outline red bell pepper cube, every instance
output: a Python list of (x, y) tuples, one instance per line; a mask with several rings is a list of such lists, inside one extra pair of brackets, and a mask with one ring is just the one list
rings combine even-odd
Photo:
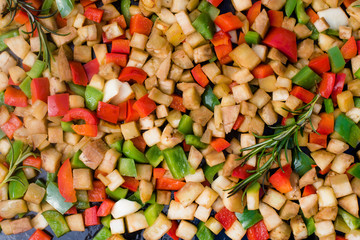
[(136, 192), (139, 186), (139, 181), (137, 180), (133, 177), (131, 177), (123, 176), (123, 177), (125, 181), (121, 186), (121, 187), (129, 189), (131, 191)]
[(88, 191), (88, 194), (89, 202), (101, 202), (105, 200), (106, 198), (106, 188), (104, 184), (100, 181), (94, 181), (93, 184), (93, 189)]
[(270, 237), (265, 224), (263, 220), (260, 221), (251, 227), (247, 230), (247, 236), (248, 240), (266, 240), (270, 238)]
[(101, 21), (103, 16), (104, 10), (90, 7), (89, 7), (85, 10), (84, 15), (87, 19), (88, 19), (98, 23), (102, 22)]
[(216, 7), (219, 7), (217, 6), (221, 4), (220, 3), (224, 0), (207, 0), (207, 1)]
[(113, 206), (114, 206), (115, 202), (109, 199), (105, 199), (100, 206), (97, 212), (97, 216), (100, 217), (104, 217), (110, 214)]
[(67, 93), (63, 93), (65, 94), (58, 94), (50, 96), (48, 96), (48, 101), (47, 99), (48, 105), (48, 115), (51, 116), (64, 116), (69, 110), (69, 94)]
[(137, 83), (141, 85), (147, 77), (147, 73), (143, 70), (139, 68), (135, 67), (126, 67), (124, 68), (123, 68), (120, 74), (118, 79), (121, 81), (128, 81), (133, 80), (137, 82)]
[(69, 215), (77, 214), (77, 211), (76, 206), (71, 207), (67, 212), (64, 213), (67, 214), (71, 214)]
[(325, 72), (331, 71), (330, 70), (330, 63), (329, 58), (327, 53), (323, 54), (310, 60), (309, 64), (308, 65), (313, 71), (320, 75)]
[(273, 47), (277, 49), (286, 55), (291, 62), (294, 63), (297, 61), (297, 46), (296, 37), (295, 33), (286, 29), (279, 27), (272, 27), (267, 34), (264, 40), (263, 41), (264, 44), (270, 47)]
[(191, 70), (191, 74), (192, 74), (196, 82), (203, 87), (206, 87), (209, 83), (209, 81), (207, 77), (203, 71), (202, 72), (201, 66), (202, 65), (198, 64)]
[(166, 171), (166, 169), (162, 168), (154, 168), (153, 171), (153, 176), (155, 179), (162, 178), (164, 175)]
[(23, 166), (30, 166), (36, 168), (40, 170), (40, 169), (42, 165), (42, 161), (40, 157), (37, 157), (31, 156), (27, 158), (23, 161)]
[(83, 67), (86, 73), (87, 77), (87, 79), (92, 79), (93, 75), (97, 74), (99, 71), (99, 67), (100, 65), (97, 59), (96, 58), (83, 65)]
[(186, 112), (186, 109), (183, 104), (183, 98), (180, 96), (174, 94), (172, 95), (173, 99), (170, 105), (170, 108), (177, 110), (184, 113)]
[(191, 145), (186, 144), (186, 142), (184, 139), (182, 142), (183, 148), (185, 152), (189, 152), (191, 148)]
[(290, 93), (292, 95), (296, 97), (306, 103), (310, 103), (313, 99), (315, 96), (315, 94), (299, 86), (295, 86)]
[[(23, 63), (22, 64), (23, 68), (25, 72), (27, 72), (31, 70), (31, 67)], [(9, 79), (10, 81), (10, 78)]]
[(334, 117), (333, 113), (326, 113), (324, 112), (319, 115), (321, 118), (321, 119), (318, 125), (317, 132), (324, 135), (328, 135), (334, 132)]
[(127, 27), (126, 21), (124, 16), (122, 15), (119, 16), (114, 18), (113, 18), (110, 20), (109, 21), (110, 24), (114, 22), (117, 22), (119, 26), (123, 29), (126, 29)]
[(176, 232), (178, 227), (178, 222), (175, 220), (170, 221), (172, 222), (172, 226), (171, 227), (167, 233), (167, 235), (173, 239), (174, 240), (179, 240), (179, 237), (176, 236)]
[(249, 22), (250, 27), (254, 22), (257, 16), (260, 14), (261, 10), (261, 1), (256, 1), (249, 9), (246, 16)]
[(322, 78), (322, 80), (319, 85), (319, 89), (318, 90), (321, 96), (325, 98), (329, 98), (333, 90), (334, 84), (335, 86), (336, 74), (334, 73), (323, 73)]
[(305, 197), (312, 194), (316, 194), (316, 189), (311, 183), (310, 185), (306, 185), (304, 188), (302, 195), (302, 197)]
[(147, 145), (142, 135), (139, 136), (135, 138), (132, 138), (131, 140), (136, 148), (140, 151), (143, 152), (145, 151)]
[(27, 13), (22, 10), (18, 10), (15, 15), (14, 20), (16, 22), (20, 24), (21, 25), (23, 25), (29, 21), (29, 19)]
[(130, 99), (129, 101), (128, 99), (127, 106), (127, 115), (125, 121), (126, 122), (137, 121), (140, 117), (139, 113), (134, 109), (133, 110), (133, 106), (136, 101), (132, 99)]
[(226, 207), (223, 207), (220, 211), (215, 214), (215, 219), (219, 221), (222, 226), (223, 226), (225, 230), (228, 230), (233, 224), (237, 219), (237, 218), (234, 212), (229, 211)]
[(25, 27), (27, 32), (31, 32), (33, 33), (32, 34), (32, 37), (38, 37), (38, 31), (36, 28), (33, 32), (32, 31), (32, 27), (31, 24), (29, 21), (25, 23)]
[(222, 14), (220, 15), (215, 18), (214, 23), (218, 26), (225, 32), (227, 32), (241, 28), (243, 25), (242, 21), (236, 16), (230, 12), (226, 12), (228, 13)]
[(336, 76), (336, 80), (334, 86), (331, 96), (333, 101), (336, 106), (337, 104), (337, 95), (341, 93), (343, 90), (346, 78), (346, 74), (344, 73), (338, 73)]
[(149, 36), (150, 33), (153, 25), (153, 23), (150, 19), (145, 17), (140, 14), (135, 14), (137, 15), (132, 16), (130, 20), (130, 33), (132, 36), (135, 32), (138, 33), (143, 34), (147, 36)]
[(309, 143), (311, 143), (319, 145), (325, 148), (327, 147), (327, 135), (324, 135), (318, 134), (314, 132), (313, 132), (309, 134)]
[[(326, 175), (331, 169), (331, 164), (329, 164), (325, 169), (321, 170), (319, 170), (319, 174), (324, 175)], [(318, 165), (312, 165), (312, 167), (316, 167)]]
[(34, 103), (38, 100), (40, 100), (46, 103), (47, 103), (47, 99), (50, 94), (50, 86), (48, 78), (44, 77), (45, 78), (36, 78), (32, 79), (31, 83), (31, 87), (32, 103)]
[(130, 40), (126, 39), (115, 39), (117, 40), (113, 40), (112, 43), (111, 52), (114, 53), (118, 53), (129, 54), (130, 52)]
[(93, 1), (95, 0), (80, 0), (80, 4), (84, 7), (85, 7), (95, 2)]
[(282, 26), (283, 18), (283, 13), (282, 11), (270, 10), (268, 11), (269, 23), (270, 21), (270, 26), (275, 27), (280, 27)]
[(118, 120), (120, 109), (118, 106), (107, 103), (100, 101), (98, 102), (97, 113), (97, 117), (106, 121), (116, 124)]
[(234, 124), (232, 129), (235, 130), (239, 129), (243, 122), (244, 122), (245, 118), (243, 115), (239, 114)]
[(221, 30), (217, 32), (216, 32), (211, 40), (210, 40), (214, 46), (215, 47), (221, 45), (223, 45), (228, 44), (228, 40), (232, 39), (231, 38), (231, 37), (228, 33)]
[(240, 45), (244, 43), (246, 43), (245, 36), (245, 35), (242, 31), (241, 33), (240, 31), (238, 40), (237, 44)]
[(227, 44), (215, 46), (214, 48), (216, 55), (219, 60), (221, 64), (226, 64), (232, 62), (232, 58), (229, 55), (233, 48), (232, 49), (232, 44), (230, 40), (230, 38), (227, 43)]
[[(281, 168), (283, 169), (279, 168), (269, 179), (269, 183), (277, 190), (282, 193), (286, 193), (292, 190), (292, 187), (290, 181), (290, 176), (292, 172), (291, 165), (289, 164), (286, 165)], [(284, 173), (283, 171), (284, 169)]]
[(86, 209), (84, 212), (85, 226), (87, 227), (89, 226), (100, 225), (100, 219), (97, 215), (98, 206), (93, 206), (93, 207)]
[(16, 86), (20, 85), (15, 83), (14, 83), (11, 77), (9, 77), (8, 81), (8, 85)]
[(309, 7), (306, 11), (307, 14), (310, 18), (310, 22), (314, 24), (319, 18), (319, 17), (315, 11), (311, 8)]
[(52, 237), (47, 234), (43, 231), (39, 229), (38, 229), (30, 236), (29, 240), (51, 240)]
[(341, 48), (341, 52), (345, 60), (346, 59), (350, 59), (356, 56), (358, 52), (356, 41), (354, 36), (351, 37), (351, 38), (347, 40), (347, 41)]
[(28, 105), (27, 101), (27, 97), (22, 90), (14, 88), (10, 86), (8, 86), (5, 91), (4, 96), (4, 103), (11, 106), (21, 107), (25, 107)]
[(120, 121), (124, 121), (126, 119), (127, 113), (127, 108), (128, 102), (123, 102), (118, 105), (119, 107), (119, 116), (118, 120)]
[(67, 26), (67, 20), (66, 18), (62, 18), (61, 15), (62, 14), (57, 14), (56, 17), (56, 21), (57, 25), (59, 28), (63, 28), (63, 27)]
[(265, 78), (273, 74), (274, 73), (272, 67), (268, 64), (261, 64), (257, 66), (251, 71), (252, 75), (256, 78)]
[(185, 182), (173, 179), (162, 177), (164, 178), (158, 178), (156, 181), (156, 189), (159, 190), (163, 190), (176, 191), (181, 189), (185, 184)]
[(231, 144), (223, 138), (217, 138), (213, 140), (212, 140), (210, 144), (217, 152), (220, 152), (224, 150), (230, 146)]
[(126, 67), (128, 59), (128, 55), (124, 54), (112, 53), (106, 53), (106, 63), (110, 63), (112, 62), (119, 66), (123, 68)]
[(22, 127), (23, 123), (22, 122), (15, 114), (11, 114), (11, 116), (9, 120), (0, 127), (2, 131), (6, 134), (9, 139), (12, 139), (15, 131), (21, 127)]
[[(345, 237), (339, 236), (337, 234), (336, 239), (337, 240), (347, 240)], [(344, 0), (344, 2), (345, 2), (345, 1)]]
[(235, 177), (243, 180), (251, 176), (254, 173), (249, 173), (248, 170), (255, 170), (255, 167), (252, 166), (247, 164), (244, 164), (242, 167), (241, 165), (235, 168), (232, 173), (232, 177)]
[(152, 113), (157, 107), (154, 101), (149, 98), (148, 95), (149, 94), (146, 94), (135, 102), (132, 107), (138, 112), (141, 118), (145, 117)]
[(58, 176), (58, 185), (60, 194), (65, 198), (65, 202), (75, 202), (77, 201), (76, 192), (73, 186), (73, 178), (71, 164), (69, 159), (67, 159), (62, 165), (59, 169), (57, 176)]
[(99, 124), (98, 123), (98, 120), (95, 114), (89, 110), (85, 108), (72, 108), (74, 109), (70, 109), (67, 113), (62, 119), (61, 121), (67, 122), (75, 120), (84, 120), (86, 124), (95, 125)]
[(84, 86), (87, 86), (88, 82), (87, 74), (86, 73), (83, 66), (80, 62), (71, 61), (69, 62), (70, 68), (72, 73), (73, 83)]
[(352, 3), (356, 1), (357, 0), (344, 0), (343, 3), (346, 9), (347, 8), (352, 4)]
[(79, 135), (91, 137), (96, 137), (98, 133), (98, 129), (97, 125), (88, 124), (74, 125), (74, 124), (70, 127)]

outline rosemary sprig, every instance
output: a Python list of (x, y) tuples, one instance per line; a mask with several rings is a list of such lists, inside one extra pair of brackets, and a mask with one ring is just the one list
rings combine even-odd
[[(288, 162), (287, 150), (288, 150), (291, 140), (295, 143), (296, 147), (301, 151), (298, 145), (297, 135), (299, 131), (303, 131), (304, 126), (309, 123), (313, 130), (316, 132), (312, 124), (310, 119), (314, 109), (315, 104), (321, 95), (316, 95), (312, 101), (304, 106), (293, 111), (288, 110), (291, 114), (298, 115), (297, 119), (294, 123), (284, 126), (271, 127), (277, 131), (273, 135), (261, 136), (254, 134), (256, 138), (263, 139), (267, 139), (267, 140), (249, 147), (241, 149), (241, 152), (250, 151), (237, 160), (244, 160), (243, 165), (251, 158), (254, 156), (258, 156), (257, 165), (257, 169), (248, 172), (253, 174), (246, 179), (242, 180), (233, 187), (227, 190), (229, 191), (229, 197), (235, 195), (239, 190), (244, 190), (243, 197), (244, 197), (249, 187), (252, 184), (256, 182), (269, 171), (273, 163), (276, 161), (282, 170), (282, 167), (280, 161), (280, 153), (282, 149), (285, 149), (285, 156)], [(270, 158), (260, 167), (260, 159), (270, 154)], [(269, 149), (273, 149), (269, 153)]]
[[(29, 19), (31, 30), (27, 32), (28, 31), (22, 31), (23, 33), (28, 34), (34, 35), (35, 31), (37, 30), (39, 38), (41, 51), (39, 51), (38, 58), (42, 57), (42, 59), (46, 64), (50, 71), (51, 69), (51, 59), (53, 58), (52, 53), (50, 49), (49, 44), (46, 33), (49, 32), (53, 34), (61, 36), (65, 36), (69, 34), (61, 34), (56, 31), (50, 29), (43, 25), (38, 19), (44, 19), (49, 18), (55, 15), (57, 11), (46, 15), (41, 15), (43, 11), (49, 11), (49, 9), (45, 9), (39, 10), (33, 7), (31, 3), (25, 2), (25, 0), (7, 0), (7, 10), (2, 13), (2, 16), (5, 16), (7, 14), (11, 14), (10, 22), (6, 25), (9, 26), (14, 20), (17, 11), (21, 10), (27, 13)], [(39, 13), (38, 17), (35, 13), (37, 12)]]
[(32, 168), (38, 171), (40, 171), (36, 168), (31, 166), (24, 166), (20, 164), (26, 159), (31, 156), (35, 156), (35, 154), (31, 152), (31, 147), (27, 146), (20, 150), (20, 152), (19, 156), (15, 159), (15, 152), (12, 144), (10, 140), (8, 139), (9, 142), (11, 147), (12, 158), (10, 159), (9, 166), (9, 170), (6, 176), (2, 182), (0, 184), (0, 189), (5, 183), (14, 182), (18, 182), (23, 185), (25, 185), (24, 184), (19, 177), (14, 175), (18, 170), (25, 168)]

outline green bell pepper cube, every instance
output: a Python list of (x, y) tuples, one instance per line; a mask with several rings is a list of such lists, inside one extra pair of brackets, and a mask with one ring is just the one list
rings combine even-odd
[(355, 149), (360, 140), (360, 130), (358, 126), (349, 118), (342, 113), (337, 118), (336, 117), (334, 130), (350, 145)]
[(14, 160), (18, 159), (20, 154), (22, 150), (24, 145), (22, 141), (17, 140), (13, 142), (12, 147), (6, 157), (6, 160), (9, 164), (10, 162), (10, 161), (14, 159)]
[(224, 165), (224, 163), (220, 163), (220, 164), (211, 167), (207, 165), (206, 165), (204, 169), (204, 173), (205, 177), (211, 185), (212, 181), (213, 183), (214, 177), (223, 167)]
[(347, 170), (347, 172), (357, 178), (360, 178), (360, 163), (355, 163), (357, 164), (354, 164), (351, 168)]
[(334, 108), (332, 99), (324, 99), (324, 104), (326, 113), (330, 113), (334, 112)]
[(78, 95), (83, 97), (84, 98), (85, 98), (85, 94), (86, 88), (83, 86), (75, 84), (71, 82), (69, 82), (68, 85), (71, 91)]
[(294, 11), (296, 7), (297, 3), (297, 0), (287, 0), (285, 6), (285, 13), (287, 17), (290, 17)]
[(256, 182), (255, 182), (250, 185), (249, 186), (247, 192), (246, 191), (247, 201), (248, 203), (252, 202), (253, 205), (258, 204), (259, 204), (259, 194), (261, 186), (260, 183)]
[(263, 218), (259, 211), (257, 210), (248, 210), (247, 207), (246, 207), (243, 212), (244, 213), (235, 213), (237, 218), (241, 223), (244, 229), (247, 229), (251, 227), (263, 219)]
[(200, 141), (200, 137), (193, 135), (187, 135), (186, 134), (185, 139), (186, 144), (191, 145), (199, 149), (203, 149), (207, 147), (209, 145), (207, 144), (206, 144)]
[(17, 217), (20, 218), (24, 217), (27, 213), (25, 212), (23, 213), (21, 213), (17, 214)]
[(97, 109), (98, 102), (102, 100), (103, 98), (103, 92), (96, 88), (88, 85), (86, 88), (85, 93), (85, 99), (86, 107), (91, 110), (93, 111)]
[(321, 77), (315, 73), (312, 69), (307, 66), (305, 66), (292, 78), (292, 82), (295, 84), (300, 86), (306, 89), (311, 89), (316, 83), (321, 81)]
[(339, 31), (337, 30), (331, 29), (327, 29), (326, 32), (327, 36), (328, 35), (339, 37)]
[(337, 231), (339, 231), (345, 233), (349, 233), (351, 230), (340, 215), (338, 215), (335, 220), (334, 224), (336, 232)]
[(70, 228), (69, 228), (65, 219), (63, 215), (58, 212), (54, 210), (49, 210), (42, 213), (42, 214), (48, 223), (54, 233), (58, 238), (70, 231)]
[(23, 171), (24, 170), (19, 170), (13, 175), (16, 176), (21, 183), (17, 181), (11, 181), (9, 184), (9, 196), (11, 200), (16, 199), (22, 198), (25, 194), (28, 188), (29, 184), (25, 174)]
[(201, 97), (202, 98), (202, 102), (209, 110), (214, 111), (215, 106), (220, 104), (220, 102), (216, 96), (213, 92), (211, 87), (209, 86), (207, 86), (204, 92)]
[(6, 136), (6, 135), (0, 128), (0, 140)]
[(36, 60), (30, 71), (27, 72), (27, 75), (33, 79), (33, 78), (37, 78), (41, 77), (44, 70), (46, 66), (46, 63), (42, 61), (38, 60)]
[(46, 202), (47, 202), (52, 206), (59, 212), (62, 214), (63, 214), (69, 210), (73, 205), (73, 203), (67, 202), (65, 202), (65, 198), (61, 195), (57, 186), (54, 182), (50, 182), (47, 187), (46, 190)]
[(130, 10), (131, 0), (122, 0), (120, 4), (121, 6), (121, 13), (124, 17), (128, 27), (129, 25), (130, 27), (130, 18), (131, 20)]
[(32, 94), (31, 93), (31, 84), (32, 80), (28, 75), (21, 83), (19, 86), (20, 88), (28, 98), (31, 98)]
[(74, 0), (56, 0), (57, 7), (60, 14), (63, 18), (67, 16), (71, 13), (74, 8), (75, 4), (74, 5)]
[(213, 22), (220, 13), (220, 10), (213, 5), (208, 2), (209, 1), (203, 0), (202, 0), (198, 6), (197, 10), (198, 9), (201, 13), (202, 12), (209, 14), (210, 17)]
[(208, 63), (214, 62), (218, 59), (217, 56), (213, 56), (212, 58), (208, 60), (210, 62)]
[(180, 132), (185, 135), (194, 133), (193, 132), (193, 122), (192, 118), (185, 114), (181, 117), (178, 128), (178, 132), (179, 130)]
[(112, 219), (112, 218), (111, 214), (110, 214), (106, 216), (101, 218), (101, 223), (104, 227), (109, 228), (110, 228), (110, 222)]
[(80, 150), (78, 150), (73, 156), (71, 159), (71, 166), (73, 169), (80, 168), (88, 168), (79, 158), (80, 154), (81, 156), (82, 151)]
[(54, 182), (56, 181), (57, 173), (51, 173), (47, 172), (46, 187), (50, 182)]
[[(295, 172), (302, 176), (307, 172), (312, 169), (312, 165), (315, 164), (314, 160), (302, 151), (294, 150), (293, 164), (293, 168)], [(297, 133), (300, 134), (302, 133)]]
[(42, 9), (41, 7), (42, 11), (41, 13), (45, 15), (48, 15), (52, 6), (54, 2), (54, 0), (46, 0), (43, 2)]
[(307, 218), (303, 217), (303, 219), (305, 223), (307, 228), (307, 232), (308, 236), (312, 235), (315, 231), (316, 230), (315, 227), (315, 222), (313, 217)]
[(192, 23), (193, 26), (205, 39), (210, 40), (212, 39), (215, 32), (215, 26), (213, 21), (208, 13), (202, 12)]
[(0, 51), (4, 51), (8, 47), (4, 42), (5, 39), (14, 37), (19, 36), (19, 30), (17, 29), (13, 29), (15, 30), (7, 31), (4, 33), (0, 35)]
[(158, 145), (154, 145), (147, 150), (145, 154), (146, 158), (148, 159), (150, 164), (154, 167), (157, 167), (164, 159), (164, 157), (161, 150), (156, 146)]
[(358, 97), (354, 97), (354, 103), (355, 107), (360, 108), (360, 98)]
[(159, 18), (156, 14), (152, 14), (151, 18), (150, 18), (153, 23)]
[(215, 240), (214, 235), (210, 229), (205, 226), (205, 223), (200, 221), (197, 227), (198, 230), (197, 231), (196, 235), (199, 240)]
[(94, 240), (105, 240), (111, 237), (112, 235), (110, 229), (106, 227), (103, 227), (95, 236), (93, 239)]
[(313, 32), (312, 33), (310, 36), (311, 39), (314, 40), (318, 40), (319, 36), (319, 32), (318, 31), (314, 25), (314, 24), (309, 21), (306, 25), (309, 30)]
[(332, 72), (335, 73), (337, 73), (341, 71), (344, 67), (346, 63), (338, 46), (335, 46), (328, 50), (328, 54), (330, 62)]
[(120, 158), (120, 159), (118, 163), (118, 167), (119, 171), (122, 176), (136, 177), (137, 175), (136, 167), (134, 159), (128, 158)]
[(295, 12), (296, 12), (296, 15), (299, 23), (304, 24), (308, 23), (310, 19), (310, 18), (305, 11), (305, 8), (302, 0), (297, 0)]
[(360, 68), (354, 73), (356, 74), (354, 74), (356, 78), (360, 78)]
[(115, 149), (117, 151), (121, 153), (122, 152), (122, 148), (124, 140), (122, 139), (120, 140), (115, 142), (110, 145), (110, 147)]
[(144, 212), (145, 217), (148, 224), (150, 227), (153, 224), (163, 209), (164, 207), (165, 206), (160, 204), (154, 203), (156, 204), (150, 204), (152, 205), (148, 206)]
[(245, 41), (249, 44), (257, 44), (261, 42), (261, 37), (257, 32), (253, 31), (248, 31), (245, 36)]
[(76, 208), (82, 210), (89, 208), (90, 208), (90, 206), (87, 191), (85, 190), (77, 190), (76, 193), (77, 200), (76, 204)]
[(144, 153), (143, 153), (136, 148), (131, 140), (126, 140), (123, 145), (123, 146), (122, 150), (124, 155), (129, 158), (131, 158), (140, 163), (148, 163), (148, 159), (145, 157)]
[(44, 188), (45, 189), (46, 189), (46, 185), (42, 180), (38, 179), (35, 181), (35, 185), (36, 184), (39, 186)]
[(61, 126), (63, 131), (66, 132), (70, 132), (75, 133), (75, 132), (72, 128), (71, 126), (73, 125), (73, 122), (69, 121), (71, 122), (65, 122), (61, 121)]
[(340, 215), (351, 230), (357, 229), (360, 228), (360, 218), (358, 218), (349, 213), (341, 208), (339, 208), (338, 211), (338, 215)]
[(106, 190), (106, 194), (111, 198), (114, 200), (118, 201), (119, 200), (125, 198), (128, 192), (128, 189), (123, 188), (119, 187), (113, 191), (111, 191), (107, 186)]
[(176, 146), (176, 147), (164, 150), (163, 153), (166, 163), (172, 175), (175, 179), (179, 179), (184, 177), (193, 171), (188, 162), (187, 158), (183, 149), (181, 146)]

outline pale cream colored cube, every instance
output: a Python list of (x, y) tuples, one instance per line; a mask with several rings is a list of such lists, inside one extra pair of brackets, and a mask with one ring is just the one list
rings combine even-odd
[(58, 127), (49, 127), (48, 130), (48, 141), (51, 143), (63, 143), (63, 131), (61, 127), (60, 126)]
[(229, 229), (225, 231), (225, 234), (233, 240), (240, 240), (245, 236), (246, 232), (246, 230), (245, 230), (240, 222), (236, 220), (231, 226)]
[(338, 175), (335, 175), (330, 177), (330, 180), (331, 186), (333, 189), (336, 197), (339, 198), (350, 194), (353, 193), (352, 188), (350, 184), (349, 180), (346, 174), (342, 174)]
[(200, 205), (199, 205), (196, 211), (195, 212), (194, 217), (202, 221), (202, 222), (206, 222), (208, 219), (210, 215), (212, 208), (206, 208)]
[(124, 219), (122, 218), (118, 219), (113, 219), (110, 221), (110, 225), (111, 233), (114, 234), (121, 234), (125, 233), (125, 228)]
[(138, 212), (130, 214), (125, 217), (127, 229), (129, 233), (135, 232), (148, 227), (149, 226), (147, 222), (143, 211), (138, 211)]
[(82, 232), (86, 230), (85, 229), (83, 215), (80, 213), (76, 214), (73, 214), (65, 217), (65, 219), (71, 231), (78, 231)]
[(238, 103), (240, 103), (242, 101), (249, 100), (253, 95), (249, 86), (247, 83), (243, 83), (245, 84), (241, 84), (234, 87), (232, 89), (235, 101)]
[(79, 190), (90, 190), (93, 188), (92, 181), (92, 174), (90, 169), (86, 168), (80, 168), (78, 169), (73, 169), (73, 183), (74, 189)]
[(125, 123), (121, 125), (121, 131), (123, 135), (125, 140), (127, 140), (140, 136), (140, 133), (135, 121), (130, 122), (126, 123)]
[(197, 231), (197, 230), (196, 226), (186, 221), (182, 220), (178, 226), (177, 230), (176, 231), (176, 236), (181, 238), (185, 240), (191, 240), (195, 235)]
[(321, 17), (323, 18), (320, 18), (314, 22), (314, 25), (318, 31), (318, 32), (322, 32), (328, 29), (329, 29), (330, 26), (329, 25), (326, 21), (325, 18)]
[(25, 200), (29, 202), (36, 204), (40, 204), (45, 195), (45, 189), (34, 183), (31, 183), (28, 187), (28, 188), (24, 197), (24, 201)]
[(220, 233), (223, 228), (220, 222), (219, 222), (213, 217), (211, 217), (206, 221), (205, 226), (211, 230), (215, 235), (218, 235)]
[(344, 26), (340, 26), (339, 29), (339, 38), (342, 39), (350, 39), (352, 35), (352, 28), (350, 27)]
[(114, 170), (105, 177), (110, 181), (110, 185), (109, 183), (108, 188), (112, 191), (116, 190), (118, 187), (122, 185), (125, 181), (122, 177), (117, 169)]

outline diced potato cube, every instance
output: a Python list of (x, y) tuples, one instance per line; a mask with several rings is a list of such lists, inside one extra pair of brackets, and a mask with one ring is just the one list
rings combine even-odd
[(284, 205), (286, 201), (286, 197), (282, 194), (275, 190), (270, 188), (265, 194), (262, 200), (265, 204), (266, 203), (277, 210), (281, 210), (279, 209)]
[(230, 51), (229, 55), (234, 61), (237, 65), (245, 67), (249, 69), (250, 70), (254, 69), (259, 63), (260, 65), (261, 60), (253, 50), (245, 43), (244, 43), (236, 47), (231, 53)]
[(339, 175), (335, 175), (330, 177), (330, 180), (331, 186), (333, 189), (336, 197), (339, 198), (350, 194), (353, 193), (352, 188), (349, 181), (348, 176), (345, 174), (341, 174)]
[(156, 193), (156, 203), (160, 204), (169, 205), (171, 198), (171, 193), (172, 192), (168, 191), (157, 190)]
[(314, 215), (318, 212), (318, 197), (316, 194), (312, 194), (305, 197), (300, 198), (299, 202), (300, 204), (301, 210), (302, 210), (305, 217), (308, 218), (309, 218)]
[(337, 155), (334, 160), (331, 166), (331, 170), (332, 170), (340, 174), (345, 173), (345, 172), (350, 166), (354, 161), (354, 156), (348, 154), (342, 153), (338, 155)]
[(92, 174), (90, 169), (86, 168), (80, 168), (78, 169), (73, 169), (73, 183), (74, 189), (79, 190), (90, 190), (93, 188), (92, 181)]
[(69, 105), (70, 109), (75, 108), (81, 108), (85, 107), (84, 98), (82, 96), (76, 95), (70, 95), (69, 98)]
[(29, 202), (36, 204), (40, 204), (45, 195), (45, 189), (34, 183), (31, 183), (28, 187), (28, 188), (24, 197), (24, 201), (25, 200)]
[(31, 219), (31, 225), (34, 227), (32, 228), (43, 230), (41, 229), (45, 229), (48, 225), (48, 223), (40, 211), (36, 216)]
[(328, 29), (329, 29), (330, 26), (329, 25), (326, 21), (325, 18), (321, 17), (323, 18), (320, 18), (314, 22), (314, 25), (318, 31), (319, 32), (323, 32)]
[(30, 50), (31, 48), (30, 46), (25, 39), (21, 36), (17, 36), (13, 37), (4, 39), (4, 42), (15, 55), (22, 59), (24, 59)]
[(320, 167), (321, 170), (323, 170), (332, 162), (335, 157), (336, 156), (332, 153), (328, 152), (324, 150), (318, 150), (320, 151), (313, 152), (310, 154), (311, 156), (319, 167)]
[(200, 205), (199, 205), (194, 215), (194, 217), (195, 217), (203, 222), (206, 222), (208, 219), (212, 210), (212, 208), (206, 208)]
[(41, 152), (42, 166), (42, 167), (44, 170), (50, 173), (55, 173), (59, 167), (60, 166), (60, 162), (62, 155), (62, 154), (58, 152), (55, 148), (49, 148)]
[(125, 181), (122, 177), (117, 169), (114, 170), (105, 177), (110, 181), (110, 184), (108, 186), (109, 190), (113, 191), (115, 190), (125, 182)]
[(195, 235), (197, 231), (197, 230), (196, 226), (186, 221), (182, 220), (178, 226), (177, 230), (176, 231), (176, 236), (181, 238), (185, 240), (191, 240)]
[(134, 47), (139, 49), (144, 50), (148, 39), (148, 36), (147, 36), (143, 34), (137, 33), (135, 32), (132, 37), (130, 43), (130, 47)]
[(287, 201), (280, 211), (280, 218), (284, 220), (289, 220), (294, 217), (298, 214), (300, 208), (299, 204), (296, 203), (289, 200), (287, 200)]
[(259, 210), (264, 219), (264, 222), (268, 231), (271, 231), (282, 223), (282, 221), (276, 211), (268, 205), (262, 202), (259, 205)]
[(177, 193), (177, 198), (181, 204), (185, 207), (189, 206), (203, 191), (204, 189), (203, 185), (200, 183), (191, 182), (187, 182)]
[(265, 78), (258, 79), (259, 83), (259, 87), (267, 92), (273, 92), (277, 89), (276, 87), (276, 83), (277, 79), (276, 79), (275, 75), (271, 75)]
[(49, 127), (48, 130), (48, 141), (51, 143), (63, 143), (63, 131), (61, 127), (59, 126), (57, 127)]
[(76, 214), (73, 214), (65, 217), (67, 223), (71, 231), (78, 231), (82, 232), (86, 230), (85, 229), (83, 215), (80, 213)]
[(200, 108), (201, 98), (197, 92), (194, 87), (190, 87), (192, 88), (189, 88), (183, 92), (183, 101), (184, 107), (190, 110), (195, 110), (199, 108)]
[(148, 181), (144, 180), (141, 180), (139, 186), (140, 198), (143, 203), (145, 203), (150, 200), (153, 192), (154, 187), (152, 183)]
[(173, 220), (177, 219), (192, 220), (194, 219), (194, 215), (197, 207), (197, 204), (193, 203), (185, 207), (180, 203), (173, 200), (170, 203), (168, 213), (168, 219)]
[(125, 140), (127, 140), (140, 136), (140, 133), (138, 128), (137, 127), (136, 122), (132, 121), (132, 122), (125, 123), (121, 125), (121, 131), (123, 135)]
[(316, 229), (315, 233), (320, 239), (324, 237), (328, 236), (334, 233), (335, 233), (334, 223), (333, 225), (332, 221), (321, 221), (323, 222), (319, 222), (315, 223), (315, 229)]
[(349, 145), (344, 142), (337, 139), (330, 139), (326, 150), (329, 152), (336, 154), (340, 154), (346, 151), (349, 147)]
[(240, 222), (236, 220), (231, 226), (230, 228), (225, 231), (225, 234), (233, 240), (240, 240), (245, 236), (246, 232), (246, 230), (245, 230)]
[(135, 232), (148, 227), (149, 226), (147, 222), (144, 214), (143, 211), (138, 211), (138, 212), (130, 214), (125, 217), (127, 229), (129, 233)]
[(235, 101), (238, 103), (248, 100), (253, 97), (253, 95), (249, 86), (246, 82), (245, 84), (241, 84), (234, 87), (232, 89)]
[(342, 113), (343, 112), (347, 112), (353, 108), (354, 106), (353, 93), (352, 95), (351, 91), (343, 91), (343, 92), (337, 95), (337, 98), (338, 106)]
[(340, 26), (339, 29), (339, 38), (342, 39), (350, 39), (352, 35), (352, 28), (350, 27), (344, 26)]
[(172, 225), (171, 221), (162, 213), (161, 212), (159, 216), (156, 220), (153, 225), (146, 229), (145, 230), (143, 233), (143, 237), (147, 240), (155, 240), (159, 239), (169, 231)]
[(103, 26), (102, 29), (105, 33), (107, 39), (111, 40), (124, 34), (124, 30), (119, 26), (117, 22), (113, 22), (113, 23)]
[(14, 66), (10, 68), (9, 69), (9, 74), (14, 83), (18, 85), (19, 84), (24, 80), (26, 76), (27, 76), (25, 71), (21, 68), (18, 66)]
[(223, 228), (223, 227), (220, 222), (219, 222), (213, 217), (211, 217), (206, 221), (205, 226), (211, 230), (215, 235), (218, 235), (221, 231)]
[(110, 221), (110, 225), (111, 233), (114, 234), (121, 234), (125, 233), (125, 229), (124, 220), (123, 218), (118, 218), (120, 219), (113, 219)]
[(19, 218), (15, 220), (12, 220), (10, 223), (12, 231), (12, 234), (17, 234), (25, 232), (31, 229), (32, 229), (32, 227), (31, 222), (29, 217), (22, 217), (24, 218)]
[(301, 216), (299, 215), (298, 215), (290, 220), (290, 224), (292, 232), (294, 235), (295, 239), (305, 239), (308, 237), (307, 233), (307, 229), (305, 224)]

